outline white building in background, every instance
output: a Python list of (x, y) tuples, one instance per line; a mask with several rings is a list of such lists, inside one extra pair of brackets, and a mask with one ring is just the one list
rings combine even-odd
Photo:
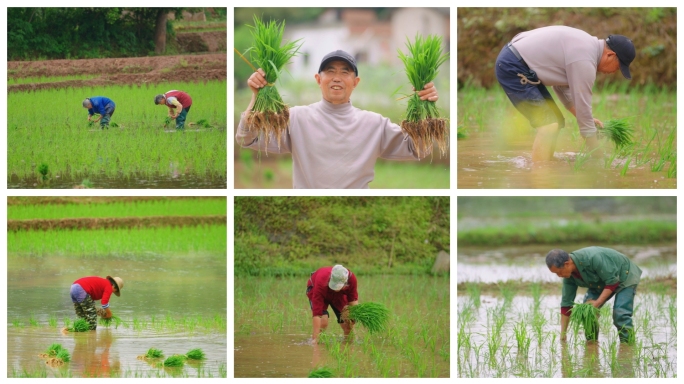
[(402, 65), (397, 55), (397, 48), (406, 52), (405, 45), (407, 37), (412, 41), (418, 32), (424, 36), (435, 34), (443, 37), (443, 50), (449, 52), (450, 30), (450, 15), (449, 8), (397, 8), (391, 11), (389, 20), (378, 20), (375, 11), (366, 9), (344, 9), (332, 8), (323, 13), (316, 22), (301, 24), (288, 24), (285, 39), (290, 40), (303, 39), (300, 55), (292, 59), (292, 64), (287, 67), (293, 77), (312, 77), (317, 71), (321, 60), (327, 53), (339, 49), (346, 51), (355, 56), (358, 64), (379, 64)]

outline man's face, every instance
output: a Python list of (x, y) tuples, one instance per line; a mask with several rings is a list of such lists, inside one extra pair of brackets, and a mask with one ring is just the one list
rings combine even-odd
[(349, 102), (350, 97), (352, 92), (358, 84), (360, 80), (356, 75), (352, 67), (346, 61), (332, 61), (324, 67), (323, 71), (315, 75), (316, 80), (322, 92), (322, 95), (325, 100), (333, 104), (341, 104)]
[(598, 72), (607, 74), (611, 74), (616, 72), (620, 69), (620, 65), (619, 60), (616, 54), (611, 51), (606, 51), (602, 57), (597, 69)]
[(166, 106), (166, 100), (167, 100), (166, 98), (162, 98), (159, 103), (159, 104), (156, 105), (162, 106)]
[(555, 266), (552, 266), (549, 268), (551, 272), (562, 278), (568, 278), (570, 277), (572, 273), (572, 269), (570, 265), (570, 261), (567, 261), (563, 266), (559, 268)]

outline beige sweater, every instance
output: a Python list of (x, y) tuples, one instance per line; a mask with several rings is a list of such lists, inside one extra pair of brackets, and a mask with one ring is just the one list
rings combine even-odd
[[(412, 140), (401, 131), (401, 127), (377, 113), (366, 111), (353, 107), (351, 102), (344, 104), (334, 104), (323, 100), (307, 106), (298, 106), (290, 108), (290, 123), (288, 132), (282, 136), (279, 148), (273, 136), (267, 141), (246, 129), (244, 112), (241, 117), (236, 136), (238, 144), (246, 148), (273, 153), (292, 153), (293, 165), (293, 188), (369, 188), (369, 184), (374, 178), (374, 167), (377, 158), (396, 160), (420, 160), (415, 152)], [(429, 155), (421, 152), (421, 157)]]
[(594, 122), (592, 112), (592, 90), (597, 74), (597, 67), (603, 51), (605, 42), (581, 30), (564, 26), (550, 26), (519, 33), (511, 41), (529, 67), (536, 72), (543, 85), (552, 86), (559, 99), (567, 109), (575, 107), (577, 120), (582, 137), (590, 137), (595, 135), (597, 131)]

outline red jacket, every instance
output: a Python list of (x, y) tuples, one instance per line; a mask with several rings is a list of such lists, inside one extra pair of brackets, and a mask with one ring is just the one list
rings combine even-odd
[[(185, 92), (176, 90), (166, 92), (164, 96), (168, 99), (170, 97), (175, 97), (178, 101), (183, 107), (183, 109), (190, 107), (192, 104), (192, 100), (190, 96)], [(166, 105), (171, 108), (177, 108), (172, 104), (170, 104), (167, 99)]]
[[(312, 310), (312, 316), (321, 316), (329, 305), (340, 311), (350, 302), (358, 300), (357, 283), (356, 277), (350, 270), (347, 284), (343, 289), (338, 292), (331, 290), (328, 285), (333, 267), (323, 267), (313, 273), (307, 283), (307, 292), (307, 296), (311, 302)], [(310, 291), (308, 287), (313, 287)]]
[(109, 300), (113, 292), (112, 285), (108, 279), (95, 276), (81, 278), (75, 281), (74, 284), (79, 284), (90, 296), (94, 300), (101, 300), (102, 308), (109, 308)]

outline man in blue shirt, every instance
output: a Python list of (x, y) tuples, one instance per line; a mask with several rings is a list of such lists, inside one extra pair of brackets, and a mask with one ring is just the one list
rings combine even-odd
[[(88, 109), (88, 121), (96, 122), (100, 121), (101, 129), (108, 128), (111, 117), (115, 110), (115, 104), (110, 98), (99, 96), (87, 98), (82, 103), (84, 108)], [(100, 114), (98, 118), (91, 120), (94, 114)]]

